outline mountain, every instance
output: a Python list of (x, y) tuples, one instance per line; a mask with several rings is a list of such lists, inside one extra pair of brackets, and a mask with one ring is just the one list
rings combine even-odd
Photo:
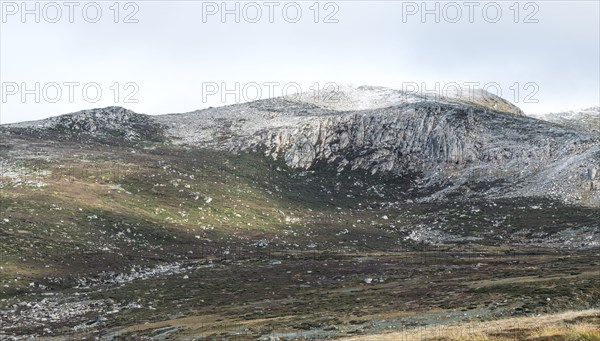
[(574, 129), (584, 131), (590, 131), (600, 133), (600, 106), (596, 106), (576, 111), (570, 111), (551, 113), (531, 115), (533, 117), (550, 122)]
[(431, 197), (438, 198), (463, 190), (466, 183), (504, 182), (492, 192), (497, 196), (549, 195), (571, 201), (600, 206), (598, 169), (600, 164), (599, 136), (593, 132), (584, 133), (567, 127), (561, 127), (524, 116), (521, 110), (504, 100), (480, 92), (470, 95), (436, 98), (407, 94), (400, 91), (376, 87), (342, 88), (334, 94), (327, 93), (319, 98), (309, 93), (294, 97), (290, 96), (173, 115), (153, 116), (155, 120), (168, 128), (167, 133), (174, 141), (185, 145), (235, 151), (264, 147), (268, 156), (282, 159), (291, 167), (305, 169), (324, 163), (335, 168), (339, 172), (346, 170), (364, 170), (370, 173), (389, 172), (396, 174), (415, 172), (420, 173), (426, 186), (444, 188)]
[[(0, 126), (0, 339), (55, 338), (131, 340), (158, 339), (231, 339), (254, 340), (346, 337), (416, 326), (554, 313), (569, 310), (598, 308), (600, 279), (597, 275), (600, 228), (600, 135), (529, 117), (507, 101), (478, 91), (471, 96), (456, 92), (440, 97), (365, 86), (269, 99), (178, 114), (149, 116), (118, 107), (91, 109), (41, 120)], [(511, 332), (510, 338), (526, 339)]]
[(83, 142), (87, 139), (102, 141), (109, 144), (114, 138), (120, 141), (147, 141), (152, 142), (161, 141), (164, 137), (163, 128), (155, 124), (153, 119), (146, 115), (138, 114), (130, 110), (115, 106), (88, 110), (84, 110), (74, 113), (57, 116), (37, 121), (22, 122), (4, 125), (4, 130), (18, 135), (22, 134), (61, 140), (71, 140)]
[[(283, 160), (289, 167), (305, 170), (326, 166), (340, 172), (361, 170), (371, 174), (382, 173), (396, 175), (417, 174), (424, 187), (435, 190), (419, 200), (436, 200), (455, 195), (500, 197), (545, 196), (587, 205), (600, 206), (600, 136), (592, 129), (585, 131), (563, 124), (559, 126), (525, 116), (520, 109), (503, 99), (482, 91), (456, 91), (445, 97), (410, 93), (379, 87), (365, 86), (347, 87), (315, 93), (307, 93), (201, 110), (180, 114), (150, 116), (138, 114), (119, 107), (88, 110), (38, 121), (6, 125), (4, 129), (14, 134), (37, 134), (58, 139), (98, 140), (107, 143), (119, 143), (170, 141), (175, 144), (196, 148), (206, 148), (236, 153), (248, 150), (261, 150), (270, 158)], [(482, 187), (477, 192), (469, 187)]]

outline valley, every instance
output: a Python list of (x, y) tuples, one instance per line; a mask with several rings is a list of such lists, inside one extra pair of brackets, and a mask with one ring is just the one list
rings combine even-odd
[[(112, 107), (36, 122), (2, 126), (0, 206), (0, 339), (197, 340), (406, 339), (461, 340), (468, 336), (477, 339), (555, 340), (546, 333), (594, 333), (600, 325), (600, 209), (596, 184), (600, 137), (589, 131), (581, 135), (565, 128), (512, 113), (491, 111), (476, 104), (461, 103), (466, 109), (407, 103), (401, 111), (339, 112), (327, 107), (313, 107), (313, 117), (300, 102), (298, 114), (299, 126), (251, 130), (243, 137), (228, 124), (192, 127), (203, 131), (195, 137), (222, 135), (222, 146), (200, 143), (201, 139), (179, 140), (171, 115), (155, 118)], [(530, 149), (520, 149), (510, 135), (526, 140), (525, 131), (531, 129)], [(181, 116), (175, 124), (204, 121), (191, 114)], [(268, 103), (254, 103), (249, 106), (267, 106), (274, 118), (281, 114)], [(389, 132), (375, 129), (383, 121)], [(506, 321), (521, 321), (522, 329)], [(430, 123), (417, 123), (419, 115)], [(489, 125), (491, 119), (504, 124)]]

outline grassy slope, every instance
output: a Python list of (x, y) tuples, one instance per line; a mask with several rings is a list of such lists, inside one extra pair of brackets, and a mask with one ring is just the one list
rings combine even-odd
[[(519, 230), (528, 230), (524, 237), (557, 232), (569, 227), (595, 226), (600, 219), (600, 211), (581, 207), (569, 207), (544, 199), (499, 200), (493, 201), (476, 199), (442, 203), (412, 203), (404, 201), (418, 195), (407, 190), (415, 177), (387, 179), (352, 173), (341, 176), (326, 169), (320, 169), (317, 174), (304, 174), (290, 169), (280, 162), (266, 159), (258, 153), (231, 155), (205, 150), (187, 150), (176, 147), (160, 146), (155, 149), (137, 149), (134, 154), (129, 147), (91, 147), (87, 150), (79, 145), (60, 146), (63, 157), (45, 162), (46, 176), (36, 177), (46, 186), (4, 185), (0, 199), (3, 214), (0, 224), (1, 253), (3, 268), (0, 285), (10, 282), (9, 288), (0, 288), (0, 293), (7, 293), (47, 274), (93, 272), (124, 267), (129, 264), (178, 259), (204, 246), (249, 246), (266, 239), (273, 247), (306, 249), (310, 245), (319, 249), (373, 249), (386, 250), (411, 246), (404, 240), (414, 226), (435, 226), (451, 234), (481, 238), (480, 243), (501, 243)], [(32, 161), (22, 160), (22, 164), (31, 166)], [(77, 148), (77, 157), (73, 157), (73, 148)]]
[[(438, 266), (422, 267), (418, 253), (409, 265), (397, 267), (402, 262), (384, 253), (396, 250), (418, 250), (424, 244), (407, 238), (414, 229), (433, 226), (450, 234), (476, 238), (443, 245), (444, 254), (471, 247), (493, 250), (500, 257), (511, 256), (511, 248), (527, 252), (514, 236), (521, 230), (523, 242), (574, 227), (599, 225), (600, 209), (568, 207), (548, 199), (526, 198), (505, 200), (463, 199), (441, 203), (418, 203), (413, 200), (424, 194), (412, 189), (418, 174), (400, 178), (370, 177), (360, 173), (346, 173), (342, 176), (324, 167), (317, 174), (303, 173), (287, 168), (283, 163), (264, 158), (259, 152), (232, 155), (206, 150), (191, 150), (160, 144), (150, 144), (145, 147), (87, 145), (63, 143), (57, 145), (35, 140), (15, 140), (7, 150), (29, 149), (33, 143), (39, 152), (52, 152), (55, 156), (41, 163), (46, 172), (26, 179), (44, 182), (44, 187), (4, 183), (0, 199), (0, 298), (9, 301), (34, 299), (28, 295), (50, 291), (72, 293), (78, 277), (94, 277), (102, 271), (126, 272), (134, 265), (145, 266), (196, 259), (241, 247), (259, 252), (314, 249), (331, 252), (333, 258), (311, 261), (310, 254), (284, 264), (282, 272), (275, 273), (269, 264), (238, 264), (190, 273), (191, 285), (182, 284), (179, 276), (134, 283), (89, 294), (91, 298), (127, 301), (139, 296), (144, 306), (161, 304), (159, 311), (137, 310), (115, 315), (121, 325), (164, 320), (169, 312), (180, 311), (182, 316), (205, 316), (217, 307), (224, 316), (244, 316), (257, 325), (250, 339), (261, 333), (262, 328), (307, 329), (314, 320), (321, 326), (331, 323), (354, 324), (348, 316), (366, 315), (382, 319), (391, 310), (426, 311), (430, 309), (461, 309), (465, 301), (480, 301), (483, 306), (504, 298), (533, 302), (518, 306), (521, 312), (540, 309), (537, 305), (549, 292), (560, 298), (561, 307), (570, 304), (569, 297), (578, 297), (577, 307), (587, 306), (586, 299), (598, 298), (597, 283), (587, 272), (597, 264), (588, 262), (592, 254), (562, 260), (555, 254), (544, 256), (534, 255), (529, 268), (490, 255), (487, 260), (473, 259), (455, 264), (451, 258), (444, 258), (443, 264), (454, 268), (452, 278)], [(532, 276), (534, 266), (539, 275), (575, 273), (577, 286), (568, 275), (543, 284), (547, 290), (533, 291), (525, 277)], [(381, 276), (396, 285), (344, 294), (345, 287), (354, 288), (367, 276)], [(495, 282), (471, 287), (464, 280), (489, 280), (499, 276), (525, 278), (523, 284)], [(364, 254), (381, 252), (383, 256), (371, 263), (360, 260)], [(17, 162), (29, 170), (40, 163), (26, 157)], [(488, 270), (472, 271), (479, 262), (499, 265)], [(239, 323), (220, 316), (213, 326)], [(283, 320), (262, 324), (256, 320), (277, 316)], [(457, 293), (441, 298), (433, 294), (451, 291)], [(266, 249), (255, 245), (266, 241), (270, 244)], [(364, 307), (356, 303), (359, 298), (369, 303)], [(327, 316), (333, 310), (342, 315)], [(202, 332), (219, 334), (210, 328)], [(228, 304), (244, 302), (242, 306)]]
[(479, 341), (497, 341), (516, 340), (557, 341), (561, 340), (572, 341), (600, 341), (600, 310), (586, 310), (588, 311), (568, 312), (556, 314), (532, 317), (526, 317), (503, 319), (497, 321), (484, 323), (468, 323), (442, 327), (419, 328), (401, 333), (391, 333), (348, 338), (342, 340), (349, 341), (357, 341), (415, 340), (460, 341), (464, 340)]

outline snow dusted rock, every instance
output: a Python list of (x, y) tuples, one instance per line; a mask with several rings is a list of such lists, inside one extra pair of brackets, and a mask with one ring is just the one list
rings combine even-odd
[[(346, 86), (338, 89), (324, 90), (317, 94), (310, 92), (214, 108), (210, 108), (181, 114), (162, 115), (153, 117), (156, 121), (168, 127), (169, 134), (174, 140), (184, 144), (205, 146), (231, 150), (237, 150), (255, 147), (264, 143), (266, 138), (271, 137), (273, 133), (283, 130), (287, 131), (299, 129), (309, 123), (313, 125), (306, 128), (314, 128), (315, 121), (333, 119), (340, 116), (373, 114), (377, 115), (381, 110), (390, 108), (394, 112), (397, 107), (408, 108), (415, 104), (432, 103), (451, 106), (464, 106), (502, 111), (522, 116), (522, 111), (505, 100), (483, 91), (469, 91), (465, 89), (457, 89), (443, 97), (402, 91), (380, 87), (364, 86), (354, 87)], [(277, 141), (271, 141), (275, 144), (282, 144)], [(322, 129), (327, 129), (326, 124)]]
[(463, 184), (477, 182), (500, 182), (508, 185), (486, 195), (547, 195), (585, 204), (600, 205), (600, 194), (597, 180), (590, 179), (590, 169), (600, 164), (600, 136), (592, 132), (583, 132), (524, 116), (521, 110), (503, 99), (481, 91), (456, 91), (444, 97), (410, 93), (379, 87), (360, 86), (322, 92), (317, 97), (313, 92), (196, 111), (185, 114), (155, 116), (156, 121), (168, 127), (168, 133), (177, 143), (234, 151), (264, 147), (270, 157), (283, 159), (290, 167), (310, 170), (319, 164), (329, 164), (340, 172), (347, 170), (364, 170), (371, 174), (416, 172), (424, 175), (424, 186), (444, 188), (429, 199), (440, 199), (461, 188)]
[(309, 92), (287, 96), (288, 99), (314, 105), (335, 111), (354, 111), (380, 109), (405, 104), (424, 102), (450, 103), (480, 106), (500, 111), (508, 112), (518, 115), (524, 115), (520, 109), (502, 98), (480, 89), (473, 89), (454, 87), (448, 87), (448, 89), (431, 92), (414, 90), (407, 84), (405, 91), (376, 86), (362, 86), (341, 86), (322, 89), (319, 93)]
[(36, 132), (44, 136), (51, 134), (59, 138), (65, 138), (70, 139), (78, 137), (89, 137), (112, 139), (116, 138), (126, 141), (161, 141), (164, 137), (163, 133), (164, 127), (157, 124), (147, 115), (139, 114), (121, 107), (112, 107), (85, 110), (65, 115), (51, 117), (40, 121), (22, 122), (3, 126), (13, 133), (17, 134), (30, 132)]
[[(417, 103), (382, 109), (341, 113), (305, 119), (301, 124), (293, 127), (269, 130), (259, 139), (267, 148), (268, 155), (275, 158), (281, 158), (292, 167), (308, 169), (323, 161), (341, 170), (366, 170), (371, 174), (392, 172), (399, 173), (408, 171), (423, 172), (430, 185), (460, 185), (470, 181), (494, 181), (499, 180), (520, 185), (509, 190), (515, 195), (551, 195), (577, 201), (579, 197), (586, 198), (586, 203), (599, 204), (600, 198), (593, 185), (586, 177), (587, 169), (600, 163), (600, 137), (591, 133), (584, 133), (542, 122), (524, 116), (453, 104)], [(527, 180), (535, 178), (533, 183)]]
[(571, 111), (552, 113), (538, 114), (530, 115), (533, 117), (550, 122), (558, 124), (574, 129), (586, 131), (590, 131), (600, 133), (600, 106), (596, 106), (576, 111)]

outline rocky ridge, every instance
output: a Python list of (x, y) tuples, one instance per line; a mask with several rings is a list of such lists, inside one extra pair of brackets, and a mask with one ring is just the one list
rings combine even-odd
[(551, 195), (570, 201), (599, 205), (600, 136), (594, 132), (584, 132), (522, 115), (522, 111), (508, 102), (488, 94), (476, 93), (472, 95), (434, 98), (403, 93), (399, 91), (376, 87), (341, 88), (338, 93), (316, 97), (310, 93), (202, 110), (185, 114), (165, 115), (153, 117), (168, 128), (168, 134), (176, 141), (185, 145), (209, 147), (236, 152), (265, 146), (267, 156), (284, 160), (290, 166), (308, 170), (325, 161), (339, 172), (346, 170), (364, 170), (370, 174), (385, 173), (404, 174), (408, 172), (423, 173), (425, 185), (444, 188), (430, 199), (442, 199), (447, 195), (461, 190), (466, 183), (503, 182), (506, 186), (485, 195)]
[(363, 171), (370, 175), (389, 174), (396, 176), (419, 174), (424, 187), (437, 188), (436, 193), (422, 200), (440, 200), (450, 195), (521, 196), (550, 196), (578, 203), (600, 206), (600, 135), (593, 131), (583, 131), (525, 116), (520, 109), (501, 98), (482, 92), (453, 93), (446, 97), (410, 93), (378, 87), (360, 86), (322, 92), (318, 95), (307, 93), (201, 110), (188, 113), (152, 116), (142, 115), (117, 107), (88, 110), (35, 122), (27, 122), (5, 126), (12, 133), (34, 130), (40, 132), (52, 131), (63, 135), (117, 137), (125, 141), (168, 140), (185, 146), (216, 149), (235, 153), (248, 150), (261, 150), (269, 157), (282, 160), (293, 168), (309, 170), (324, 164), (338, 172)]
[(575, 111), (569, 111), (543, 114), (531, 115), (533, 117), (550, 122), (574, 129), (584, 131), (590, 131), (600, 133), (600, 106), (592, 107)]
[(38, 121), (23, 122), (3, 125), (9, 132), (20, 134), (38, 134), (48, 137), (53, 136), (63, 139), (73, 139), (80, 140), (84, 138), (92, 139), (99, 138), (104, 140), (117, 138), (123, 141), (160, 141), (164, 138), (162, 126), (156, 124), (150, 116), (136, 113), (130, 110), (120, 107), (113, 106), (111, 107), (91, 109), (53, 117)]

